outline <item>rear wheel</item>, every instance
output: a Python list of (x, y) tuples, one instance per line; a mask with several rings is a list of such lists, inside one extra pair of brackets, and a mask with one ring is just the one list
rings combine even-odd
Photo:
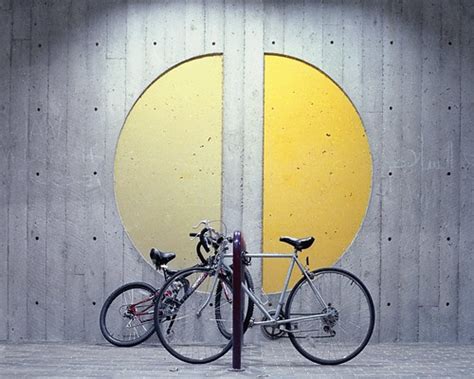
[[(231, 286), (225, 277), (215, 277), (218, 275), (215, 270), (207, 267), (195, 267), (181, 271), (171, 277), (162, 288), (158, 296), (155, 306), (155, 329), (162, 344), (172, 355), (181, 360), (190, 363), (206, 363), (214, 361), (228, 352), (233, 342), (223, 335), (220, 329), (216, 314), (225, 315), (231, 315), (231, 303), (222, 301), (216, 305), (215, 301), (219, 281), (222, 280), (227, 289), (231, 290)], [(220, 326), (227, 330), (231, 330), (232, 319), (219, 318)], [(218, 314), (215, 309), (217, 305), (220, 309)]]
[[(365, 285), (354, 275), (344, 270), (334, 268), (317, 270), (310, 273), (311, 281), (304, 277), (296, 284), (289, 296), (286, 308), (286, 319), (299, 318), (315, 315), (320, 315), (319, 317), (290, 322), (286, 326), (290, 340), (296, 349), (304, 356), (314, 362), (321, 364), (334, 365), (346, 362), (358, 355), (367, 344), (373, 332), (375, 315), (373, 301)], [(320, 298), (314, 293), (319, 293)]]
[(154, 287), (146, 283), (140, 282), (132, 282), (124, 285), (115, 290), (106, 300), (101, 310), (100, 317), (100, 327), (102, 334), (107, 341), (117, 346), (124, 347), (128, 347), (137, 345), (149, 338), (154, 333), (154, 320), (153, 316), (154, 308), (154, 299), (156, 291)]

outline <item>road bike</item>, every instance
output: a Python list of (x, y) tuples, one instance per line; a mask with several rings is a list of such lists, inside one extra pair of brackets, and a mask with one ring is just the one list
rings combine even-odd
[[(155, 332), (154, 321), (155, 303), (160, 290), (145, 282), (130, 282), (116, 289), (104, 302), (100, 315), (100, 330), (105, 339), (114, 345), (121, 347), (129, 347), (137, 345), (147, 340)], [(204, 221), (197, 226), (204, 225), (200, 233), (190, 233), (190, 237), (200, 239), (195, 249), (200, 262), (192, 268), (206, 268), (212, 260), (212, 255), (206, 258), (213, 250), (216, 255), (223, 243), (222, 235), (216, 232), (212, 226), (212, 222)], [(218, 329), (222, 336), (228, 340), (231, 338), (231, 330), (227, 330), (227, 325), (220, 321), (223, 312), (220, 305), (232, 301), (232, 294), (229, 286), (230, 278), (229, 273), (222, 275), (216, 286), (214, 301), (215, 305), (215, 321)], [(163, 273), (165, 281), (181, 271), (171, 270), (166, 265), (176, 257), (175, 253), (166, 253), (152, 247), (150, 257), (156, 269)], [(179, 279), (169, 285), (167, 295), (170, 296), (181, 288), (188, 290), (189, 286), (188, 281)], [(245, 324), (248, 328), (253, 311), (253, 303), (246, 303), (246, 311)], [(250, 273), (246, 269), (244, 277), (247, 286), (253, 290), (253, 282)], [(222, 297), (226, 298), (225, 303)]]
[[(281, 236), (280, 241), (292, 245), (294, 252), (287, 254), (252, 254), (243, 252), (243, 262), (248, 265), (252, 258), (290, 259), (290, 263), (276, 310), (268, 311), (259, 297), (243, 282), (242, 287), (247, 302), (257, 306), (263, 315), (261, 321), (250, 320), (249, 326), (258, 325), (267, 328), (276, 335), (286, 334), (297, 351), (312, 362), (328, 365), (334, 365), (346, 362), (358, 355), (368, 343), (374, 329), (375, 315), (374, 306), (370, 293), (359, 278), (347, 271), (337, 268), (326, 268), (311, 270), (303, 265), (298, 258), (298, 254), (312, 245), (315, 240), (313, 237), (299, 239)], [(216, 312), (212, 300), (216, 296), (219, 282), (225, 283), (221, 286), (225, 291), (227, 296), (221, 296), (221, 300), (232, 299), (232, 289), (229, 275), (232, 271), (228, 261), (232, 255), (227, 253), (223, 242), (223, 247), (219, 250), (211, 264), (205, 267), (193, 267), (175, 274), (163, 285), (157, 297), (154, 316), (156, 332), (163, 346), (176, 358), (189, 363), (208, 363), (224, 355), (232, 346), (232, 339), (224, 338), (219, 326), (231, 332), (232, 318), (231, 300), (226, 302), (225, 311)], [(303, 275), (287, 295), (291, 274), (296, 266)], [(188, 282), (187, 287), (183, 287), (169, 295), (175, 282)]]

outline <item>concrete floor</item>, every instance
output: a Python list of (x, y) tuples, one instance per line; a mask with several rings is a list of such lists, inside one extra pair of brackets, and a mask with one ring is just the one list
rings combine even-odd
[(190, 365), (175, 359), (159, 345), (144, 345), (131, 348), (118, 348), (107, 344), (93, 345), (81, 343), (26, 343), (20, 344), (0, 343), (0, 378), (23, 377), (134, 377), (183, 377), (188, 378), (211, 377), (293, 378), (310, 377), (415, 377), (474, 377), (474, 345), (418, 344), (373, 344), (352, 361), (340, 366), (319, 366), (308, 361), (297, 353), (287, 339), (256, 345), (247, 346), (243, 352), (243, 363), (246, 369), (242, 372), (231, 372), (231, 353), (209, 365)]

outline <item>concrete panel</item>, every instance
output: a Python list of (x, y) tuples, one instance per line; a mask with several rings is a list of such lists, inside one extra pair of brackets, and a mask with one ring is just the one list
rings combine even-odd
[[(382, 231), (381, 214), (383, 194), (382, 189), (382, 176), (383, 120), (384, 116), (382, 106), (383, 88), (380, 84), (383, 76), (383, 45), (381, 36), (383, 32), (382, 26), (383, 8), (379, 6), (377, 0), (365, 0), (362, 5), (363, 9), (362, 36), (362, 53), (361, 64), (363, 89), (361, 104), (359, 109), (367, 134), (372, 154), (373, 165), (372, 186), (371, 198), (364, 223), (356, 240), (355, 249), (358, 243), (363, 247), (354, 251), (360, 251), (361, 257), (361, 277), (367, 285), (373, 298), (376, 311), (376, 323), (373, 337), (375, 341), (380, 340), (380, 329), (383, 322), (380, 318), (381, 302), (380, 298), (381, 268), (381, 235)], [(351, 93), (350, 87), (346, 90)]]
[(16, 0), (12, 2), (13, 27), (12, 34), (12, 39), (21, 39), (25, 40), (30, 39), (31, 35), (31, 13), (33, 1), (29, 0)]
[(204, 50), (209, 53), (222, 52), (224, 44), (224, 2), (216, 2), (213, 0), (205, 0), (204, 7)]
[[(3, 10), (7, 11), (11, 10), (11, 4), (12, 0), (0, 0), (0, 9)], [(9, 33), (8, 36), (10, 35)]]
[[(383, 9), (378, 0), (364, 0), (363, 7), (364, 11), (363, 34), (363, 66), (362, 70), (363, 74), (364, 92), (362, 109), (358, 110), (362, 112), (382, 112), (383, 108), (382, 104), (383, 100), (382, 91), (383, 59), (382, 30), (383, 22)], [(380, 144), (380, 139), (375, 140)]]
[(284, 39), (285, 35), (285, 19), (283, 10), (286, 2), (277, 0), (275, 1), (264, 1), (264, 51), (267, 52), (284, 53), (285, 41)]
[(102, 106), (106, 118), (104, 163), (101, 184), (105, 195), (104, 226), (104, 272), (103, 277), (104, 297), (108, 295), (123, 282), (123, 227), (116, 206), (114, 188), (114, 167), (115, 149), (119, 134), (126, 116), (126, 53), (127, 41), (126, 37), (127, 27), (127, 8), (123, 2), (115, 8), (108, 7), (107, 22), (107, 54), (109, 58), (106, 63), (105, 83), (106, 97)]
[(458, 304), (458, 340), (463, 343), (474, 343), (474, 320), (473, 316), (474, 304), (474, 297), (471, 292), (474, 287), (474, 235), (473, 231), (474, 227), (474, 106), (474, 64), (474, 25), (472, 21), (474, 17), (474, 5), (469, 1), (462, 1), (462, 12), (461, 21), (462, 29), (460, 34), (461, 40), (461, 107), (460, 124), (461, 162), (460, 181), (461, 187), (459, 213), (460, 217), (459, 256), (459, 276), (458, 289), (459, 293)]
[[(127, 1), (126, 40), (125, 50), (126, 54), (125, 58), (127, 63), (126, 66), (126, 114), (130, 110), (132, 106), (149, 83), (146, 79), (146, 61), (145, 56), (146, 48), (145, 44), (146, 26), (145, 22), (148, 10), (147, 3), (143, 2), (136, 3)], [(109, 23), (116, 22), (116, 19), (110, 19)]]
[(277, 50), (278, 52), (297, 57), (302, 57), (305, 48), (303, 35), (305, 25), (300, 16), (304, 13), (305, 0), (298, 0), (296, 1), (286, 2), (278, 8), (278, 13), (282, 13), (284, 17), (283, 32), (284, 50)]
[(27, 187), (28, 162), (27, 158), (28, 140), (28, 93), (30, 74), (29, 64), (30, 56), (30, 42), (25, 40), (13, 40), (11, 48), (11, 75), (17, 83), (11, 88), (10, 119), (10, 139), (12, 146), (9, 158), (10, 182), (8, 200), (9, 205), (8, 220), (8, 296), (9, 340), (18, 341), (26, 339), (27, 321), (27, 301), (26, 292), (28, 287), (27, 276), (27, 267), (26, 263), (28, 258), (27, 249)]
[(423, 62), (422, 67), (422, 103), (421, 136), (422, 164), (421, 181), (422, 185), (421, 194), (420, 268), (419, 285), (419, 337), (421, 341), (438, 339), (439, 314), (438, 310), (439, 300), (439, 268), (440, 246), (439, 233), (441, 217), (439, 197), (432, 194), (439, 194), (441, 190), (441, 172), (445, 173), (449, 161), (450, 151), (449, 143), (441, 139), (440, 108), (437, 99), (441, 91), (440, 82), (440, 68), (439, 61), (440, 53), (441, 13), (440, 2), (423, 1), (423, 22), (422, 45)]
[(399, 37), (394, 37), (394, 42), (401, 44), (401, 61), (403, 73), (401, 88), (402, 93), (401, 106), (403, 110), (401, 117), (401, 138), (399, 155), (393, 163), (399, 173), (398, 179), (400, 183), (401, 209), (400, 217), (404, 221), (400, 228), (399, 244), (400, 248), (399, 253), (400, 315), (399, 341), (416, 341), (418, 328), (418, 312), (414, 311), (418, 305), (419, 246), (419, 238), (421, 218), (420, 208), (421, 204), (421, 129), (421, 77), (422, 57), (421, 50), (422, 35), (421, 30), (422, 8), (420, 3), (406, 0), (402, 5), (403, 9), (401, 22), (406, 28), (407, 33), (401, 33)]
[[(342, 7), (342, 14), (340, 15), (343, 25), (341, 39), (339, 43), (342, 47), (342, 68), (341, 81), (339, 84), (351, 101), (356, 109), (361, 106), (362, 94), (362, 52), (363, 40), (361, 19), (362, 19), (362, 2), (355, 2), (353, 7), (346, 8)], [(361, 248), (359, 239), (362, 237), (364, 232), (359, 231), (343, 256), (338, 263), (339, 266), (357, 274), (361, 276), (361, 261), (366, 249)], [(368, 133), (363, 122), (364, 133)], [(373, 154), (371, 151), (371, 158), (373, 162)], [(373, 173), (370, 180), (373, 181)]]
[(242, 63), (244, 56), (243, 44), (245, 36), (244, 31), (245, 27), (243, 1), (230, 1), (225, 3), (224, 17), (225, 21), (224, 46), (224, 54), (223, 109), (222, 164), (225, 169), (222, 173), (222, 217), (229, 231), (242, 228), (243, 176), (242, 160), (244, 152), (243, 147), (244, 140), (242, 127), (245, 113), (243, 96), (244, 86), (244, 80), (235, 80), (234, 77), (244, 78), (244, 67)]
[(401, 196), (401, 173), (396, 164), (400, 155), (402, 141), (401, 137), (402, 95), (402, 80), (403, 74), (401, 65), (402, 53), (401, 41), (395, 40), (395, 36), (399, 36), (402, 28), (401, 19), (402, 3), (398, 2), (384, 1), (383, 6), (383, 53), (384, 59), (382, 83), (383, 87), (383, 112), (382, 157), (381, 174), (382, 186), (381, 190), (383, 195), (381, 213), (382, 232), (381, 237), (381, 294), (380, 319), (385, 321), (380, 330), (380, 341), (385, 342), (393, 342), (398, 340), (398, 333), (400, 312), (399, 273), (400, 269), (399, 257), (401, 242), (400, 230)]
[(460, 26), (461, 10), (459, 1), (449, 2), (443, 1), (441, 5), (442, 18), (441, 23), (441, 29), (439, 71), (440, 89), (437, 105), (440, 112), (440, 130), (438, 131), (442, 154), (444, 145), (448, 147), (450, 155), (444, 169), (440, 168), (439, 172), (440, 182), (440, 213), (439, 238), (440, 254), (439, 261), (440, 279), (439, 308), (439, 341), (457, 342), (458, 318), (458, 279), (460, 200), (460, 163), (461, 143), (460, 139), (461, 71)]
[(68, 74), (67, 89), (66, 134), (65, 139), (67, 159), (66, 166), (67, 171), (65, 199), (66, 203), (65, 215), (66, 219), (66, 277), (65, 330), (67, 339), (80, 340), (84, 339), (84, 291), (85, 287), (80, 285), (84, 280), (84, 275), (86, 267), (86, 256), (90, 249), (86, 249), (87, 231), (86, 200), (85, 186), (86, 180), (85, 160), (90, 141), (85, 131), (92, 120), (89, 114), (93, 112), (87, 93), (89, 88), (93, 86), (88, 76), (86, 54), (87, 48), (90, 41), (88, 37), (86, 20), (88, 15), (87, 8), (87, 2), (72, 2), (69, 9), (68, 38), (68, 62), (73, 62), (77, 64), (67, 64)]
[(0, 91), (3, 95), (0, 99), (0, 176), (0, 216), (4, 222), (0, 224), (0, 302), (5, 305), (0, 308), (0, 340), (7, 340), (8, 336), (8, 295), (8, 275), (9, 277), (8, 262), (9, 248), (8, 241), (9, 189), (10, 185), (9, 156), (12, 148), (10, 134), (10, 115), (11, 99), (10, 95), (11, 45), (11, 31), (12, 25), (11, 21), (12, 17), (11, 12), (2, 10), (0, 13)]
[(303, 28), (302, 35), (304, 49), (301, 54), (301, 58), (306, 61), (311, 63), (317, 67), (321, 67), (322, 63), (323, 31), (323, 23), (322, 19), (323, 15), (322, 8), (322, 0), (317, 0), (315, 1), (305, 1), (303, 12), (304, 16), (303, 19)]
[(342, 83), (343, 71), (343, 21), (342, 17), (343, 15), (342, 0), (329, 0), (323, 1), (322, 12), (322, 56), (321, 69), (326, 73), (337, 83)]
[[(127, 4), (126, 36), (125, 51), (126, 52), (125, 59), (126, 64), (125, 87), (126, 100), (125, 107), (125, 114), (126, 116), (138, 98), (143, 91), (155, 77), (151, 73), (151, 71), (146, 69), (146, 54), (147, 50), (146, 45), (147, 40), (146, 36), (147, 22), (149, 13), (156, 14), (159, 8), (162, 14), (162, 5), (145, 1), (145, 2), (136, 3), (128, 1)], [(141, 268), (137, 264), (137, 252), (123, 228), (120, 238), (122, 242), (122, 263), (121, 267), (122, 275), (122, 279), (124, 283), (131, 281), (142, 280)], [(117, 144), (117, 140), (112, 142), (114, 151)], [(151, 9), (152, 3), (155, 7), (153, 12)], [(110, 22), (116, 22), (115, 18)], [(123, 118), (121, 127), (125, 121)]]
[(185, 32), (184, 30), (185, 39), (184, 43), (185, 47), (185, 56), (190, 57), (202, 54), (204, 49), (205, 39), (204, 40), (205, 17), (204, 0), (187, 0), (185, 10)]
[[(125, 59), (126, 55), (126, 51), (125, 46), (126, 46), (127, 24), (127, 0), (105, 0), (107, 1), (102, 1), (104, 14), (106, 11), (106, 55), (107, 59)], [(103, 13), (100, 22), (104, 23)], [(100, 14), (100, 9), (95, 11)]]
[(62, 340), (66, 339), (65, 328), (66, 275), (66, 259), (67, 255), (66, 240), (66, 203), (67, 167), (63, 159), (67, 156), (66, 144), (67, 122), (65, 109), (67, 109), (68, 77), (68, 57), (67, 53), (68, 43), (66, 38), (69, 19), (69, 1), (56, 1), (50, 5), (48, 14), (49, 34), (49, 71), (47, 137), (47, 208), (46, 220), (47, 224), (46, 270), (47, 286), (47, 301), (46, 336), (47, 340)]
[[(166, 19), (166, 15), (163, 11), (155, 12), (153, 10), (155, 5), (151, 2), (147, 4), (148, 10), (145, 18), (146, 28), (144, 38), (144, 45), (140, 44), (140, 46), (144, 48), (145, 58), (144, 73), (145, 79), (149, 84), (170, 67), (166, 65), (165, 58), (166, 29), (162, 27)], [(134, 41), (130, 39), (129, 44), (133, 45)]]
[(27, 329), (28, 338), (34, 340), (46, 340), (46, 334), (46, 246), (46, 209), (47, 187), (47, 152), (45, 148), (47, 140), (48, 78), (49, 63), (48, 50), (48, 7), (44, 2), (36, 2), (32, 9), (31, 67), (30, 82), (28, 154), (28, 223), (27, 250), (29, 258), (27, 261), (29, 288), (28, 294)]
[(84, 282), (85, 286), (84, 309), (85, 337), (87, 341), (97, 341), (100, 336), (97, 329), (97, 322), (104, 299), (104, 279), (103, 275), (105, 266), (105, 237), (104, 219), (106, 198), (103, 185), (105, 158), (106, 115), (107, 83), (103, 74), (107, 72), (107, 48), (107, 25), (106, 20), (107, 16), (103, 4), (89, 0), (86, 17), (88, 21), (86, 55), (87, 78), (85, 82), (92, 90), (87, 98), (86, 107), (82, 110), (86, 120), (83, 130), (86, 140), (91, 141), (85, 146), (84, 153), (83, 188), (84, 198), (84, 210), (86, 217), (86, 227), (83, 231), (83, 239), (88, 242), (89, 247), (85, 252)]
[[(243, 143), (244, 147), (243, 166), (243, 182), (242, 195), (243, 199), (242, 218), (242, 228), (248, 251), (257, 252), (262, 250), (262, 190), (263, 175), (262, 171), (263, 145), (263, 90), (264, 64), (262, 52), (264, 41), (263, 2), (247, 1), (245, 5), (245, 15), (246, 31), (244, 39), (245, 48), (244, 57), (244, 76), (243, 103), (244, 107), (243, 126)], [(255, 259), (249, 268), (256, 288), (262, 288), (262, 260)]]

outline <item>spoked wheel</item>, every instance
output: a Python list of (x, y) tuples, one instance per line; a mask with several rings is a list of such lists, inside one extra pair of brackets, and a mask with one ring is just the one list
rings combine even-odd
[(215, 360), (224, 355), (231, 348), (232, 342), (221, 332), (221, 328), (231, 332), (232, 318), (228, 319), (221, 318), (217, 321), (215, 306), (220, 307), (220, 315), (231, 315), (232, 302), (222, 301), (216, 306), (215, 300), (219, 281), (222, 280), (231, 292), (230, 284), (225, 277), (218, 277), (214, 269), (203, 267), (194, 267), (180, 272), (171, 277), (162, 288), (158, 296), (155, 306), (155, 329), (162, 344), (172, 355), (181, 360), (190, 363), (207, 363)]
[[(311, 282), (304, 277), (296, 284), (289, 296), (286, 308), (286, 319), (304, 317), (319, 314), (319, 317), (291, 322), (286, 325), (291, 342), (300, 353), (311, 361), (321, 364), (334, 365), (346, 362), (358, 355), (367, 344), (373, 332), (375, 316), (373, 301), (365, 285), (356, 277), (350, 273), (340, 269), (332, 268), (313, 271)], [(315, 292), (319, 293), (320, 297)]]
[[(232, 322), (231, 324), (232, 316), (232, 294), (231, 277), (227, 277), (226, 281), (219, 280), (216, 291), (215, 302), (215, 314), (217, 325), (222, 335), (228, 339), (231, 339), (232, 335)], [(245, 333), (249, 326), (251, 318), (253, 314), (254, 304), (248, 296), (244, 293), (244, 315), (243, 332)], [(253, 292), (254, 288), (252, 278), (247, 268), (244, 269), (244, 280), (247, 288)], [(229, 314), (225, 314), (224, 312), (230, 312)]]
[(156, 290), (150, 284), (139, 282), (133, 282), (120, 287), (116, 290), (108, 297), (103, 306), (100, 315), (100, 328), (103, 335), (109, 342), (117, 346), (124, 347), (128, 347), (137, 345), (149, 338), (154, 333), (154, 301)]

